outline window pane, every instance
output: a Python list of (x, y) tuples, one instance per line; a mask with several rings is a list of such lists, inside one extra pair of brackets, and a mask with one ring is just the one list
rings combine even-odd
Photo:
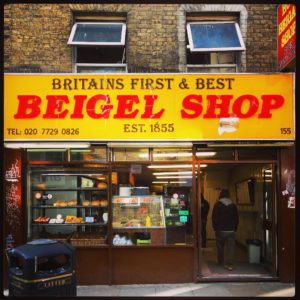
[(233, 160), (234, 158), (234, 150), (229, 148), (230, 149), (216, 149), (204, 148), (200, 148), (196, 150), (196, 157), (201, 160)]
[(123, 57), (124, 55), (124, 47), (108, 46), (103, 47), (95, 46), (89, 46), (87, 47), (83, 46), (81, 47), (76, 47), (76, 63), (79, 64), (83, 64), (87, 65), (88, 64), (120, 64), (125, 62)]
[[(183, 167), (187, 164), (169, 163), (169, 168), (165, 168), (167, 164), (142, 165), (140, 172), (132, 174), (130, 165), (114, 168), (113, 171), (115, 179), (112, 185), (112, 209), (113, 245), (137, 245), (149, 244), (156, 245), (169, 244), (173, 245), (178, 244), (193, 244), (193, 238), (192, 190), (192, 178), (181, 178), (179, 174), (174, 176), (173, 173), (192, 171), (192, 163), (189, 168)], [(157, 172), (170, 173), (170, 177), (162, 180), (156, 177)]]
[(149, 153), (148, 148), (142, 148), (136, 149), (128, 148), (130, 149), (123, 148), (119, 148), (121, 149), (114, 149), (114, 153), (113, 151), (114, 157), (114, 161), (138, 161), (149, 160)]
[(188, 160), (192, 160), (192, 149), (185, 149), (187, 148), (181, 149), (176, 148), (174, 149), (169, 148), (167, 149), (154, 149), (153, 152), (153, 160), (156, 161), (167, 161)]
[(190, 29), (190, 42), (192, 49), (190, 50), (211, 49), (228, 49), (243, 50), (244, 46), (238, 35), (236, 23), (205, 23), (207, 24), (199, 23), (189, 23)]
[(204, 73), (236, 73), (236, 66), (228, 67), (209, 67), (191, 66), (187, 66), (187, 71), (193, 73), (197, 72)]
[(65, 154), (66, 150), (64, 149), (28, 149), (27, 152), (27, 159), (33, 161), (64, 161)]
[(122, 36), (123, 32), (123, 24), (119, 24), (95, 23), (77, 23), (72, 31), (69, 43), (92, 43), (90, 44), (100, 43), (104, 44), (109, 43), (113, 43), (118, 44), (122, 42), (123, 38)]
[(70, 151), (71, 157), (71, 161), (107, 161), (107, 151), (106, 147), (93, 147), (89, 149), (71, 149)]
[(240, 160), (245, 159), (253, 159), (253, 160), (257, 159), (272, 160), (276, 160), (276, 150), (271, 148), (257, 148), (251, 149), (247, 148), (249, 149), (238, 149), (238, 157)]
[(106, 66), (78, 66), (77, 64), (77, 73), (126, 73), (126, 66), (122, 67)]

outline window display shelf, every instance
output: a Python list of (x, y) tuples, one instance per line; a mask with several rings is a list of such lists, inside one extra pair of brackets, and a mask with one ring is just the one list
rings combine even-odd
[[(30, 196), (31, 204), (28, 211), (28, 220), (31, 220), (30, 225), (30, 237), (41, 238), (45, 236), (53, 236), (58, 235), (80, 237), (79, 243), (76, 237), (73, 242), (83, 246), (94, 246), (107, 243), (106, 238), (108, 231), (108, 219), (109, 203), (108, 199), (109, 181), (107, 170), (101, 168), (96, 172), (89, 172), (70, 169), (61, 171), (48, 169), (43, 170), (32, 168), (30, 175)], [(97, 234), (97, 239), (93, 234)]]

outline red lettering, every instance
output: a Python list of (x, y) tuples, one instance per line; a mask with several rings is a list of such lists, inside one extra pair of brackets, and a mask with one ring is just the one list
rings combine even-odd
[[(201, 114), (203, 109), (202, 104), (202, 96), (200, 95), (192, 95), (194, 94), (186, 96), (183, 100), (182, 105), (184, 109), (181, 110), (181, 116), (184, 120), (185, 118), (189, 119), (195, 118), (197, 117)], [(185, 109), (190, 110), (188, 111), (193, 111), (193, 113), (188, 113)]]
[[(126, 119), (135, 118), (138, 112), (138, 109), (136, 109), (133, 111), (132, 112), (133, 104), (135, 103), (139, 103), (139, 100), (137, 95), (118, 95), (117, 97), (118, 103), (119, 101), (116, 114), (115, 113), (114, 118), (118, 118), (122, 119), (124, 118)], [(127, 109), (129, 113), (125, 114)]]
[[(99, 94), (100, 95), (96, 95), (90, 98), (87, 104), (86, 109), (87, 113), (90, 117), (96, 119), (103, 118), (107, 119), (108, 117), (109, 119), (110, 111), (113, 107), (112, 105), (107, 105), (110, 103), (110, 99), (109, 95), (105, 95)], [(102, 113), (96, 113), (96, 105), (99, 100), (104, 101), (105, 101), (106, 104), (101, 106)]]
[[(66, 109), (63, 111), (62, 112), (63, 104), (64, 103), (68, 104), (69, 102), (68, 96), (64, 95), (49, 95), (45, 97), (48, 101), (46, 112), (43, 116), (43, 118), (48, 119), (61, 119), (65, 117), (68, 112), (68, 109)], [(57, 114), (56, 112), (57, 110)]]
[[(222, 118), (229, 117), (229, 108), (230, 102), (233, 97), (233, 95), (208, 95), (207, 98), (207, 110), (205, 114), (204, 113), (203, 118)], [(220, 111), (219, 115), (218, 113), (217, 115), (215, 111), (217, 109), (221, 110)], [(218, 100), (222, 102), (218, 103)]]
[(39, 106), (41, 103), (41, 98), (35, 95), (19, 95), (18, 98), (19, 102), (18, 109), (17, 113), (14, 116), (15, 119), (26, 119), (35, 118), (40, 114), (40, 110)]
[[(233, 104), (232, 109), (233, 112), (236, 117), (241, 118), (248, 118), (255, 114), (257, 111), (259, 106), (259, 102), (257, 98), (255, 96), (251, 95), (243, 95), (239, 97), (238, 97)], [(249, 106), (247, 111), (246, 112), (242, 112), (242, 108), (244, 105), (245, 101), (249, 102)]]
[(144, 98), (146, 101), (145, 106), (145, 110), (143, 114), (141, 116), (142, 119), (156, 119), (160, 118), (165, 110), (166, 109), (161, 109), (159, 112), (155, 113), (153, 113), (153, 111), (154, 101), (157, 100), (158, 95), (145, 95)]
[(83, 95), (74, 95), (74, 101), (75, 103), (73, 112), (70, 116), (71, 119), (82, 119), (84, 116), (82, 112), (83, 108), (83, 104), (84, 102), (87, 98), (87, 96)]
[(277, 109), (281, 107), (284, 103), (284, 98), (280, 95), (262, 95), (262, 100), (263, 100), (261, 112), (258, 116), (258, 118), (271, 118), (272, 116), (272, 114), (270, 112), (271, 109)]

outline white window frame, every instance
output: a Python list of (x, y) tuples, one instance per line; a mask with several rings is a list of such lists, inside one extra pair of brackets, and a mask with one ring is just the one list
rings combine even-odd
[(186, 72), (190, 73), (189, 69), (192, 68), (196, 69), (198, 68), (199, 70), (207, 68), (220, 68), (218, 69), (225, 68), (235, 68), (235, 72), (239, 71), (238, 70), (237, 64), (198, 64), (192, 65), (194, 64), (189, 64), (187, 65), (186, 66)]
[[(214, 22), (210, 22), (204, 21), (202, 22), (191, 22), (187, 23), (187, 33), (188, 37), (189, 45), (187, 45), (187, 48), (189, 48), (191, 52), (211, 52), (230, 51), (243, 51), (245, 50), (245, 46), (241, 33), (239, 26), (237, 22), (222, 21)], [(191, 30), (191, 24), (233, 24), (231, 23), (235, 24), (236, 31), (238, 36), (241, 47), (232, 47), (206, 48), (196, 48), (194, 47), (193, 38)]]
[(76, 63), (75, 66), (75, 73), (79, 73), (78, 71), (78, 67), (92, 67), (90, 68), (97, 67), (102, 67), (103, 69), (111, 67), (115, 67), (124, 68), (124, 72), (115, 72), (118, 73), (126, 73), (128, 72), (127, 68), (127, 64), (107, 64), (101, 63), (103, 64), (95, 63)]
[[(78, 23), (74, 23), (74, 24), (71, 31), (68, 42), (68, 45), (80, 46), (81, 45), (86, 45), (113, 46), (124, 46), (125, 44), (126, 30), (126, 24), (122, 22), (76, 22)], [(95, 25), (102, 25), (100, 24), (107, 25), (122, 25), (120, 42), (77, 42), (79, 41), (74, 42), (73, 39), (77, 29), (77, 24), (82, 24), (87, 25), (91, 24)]]

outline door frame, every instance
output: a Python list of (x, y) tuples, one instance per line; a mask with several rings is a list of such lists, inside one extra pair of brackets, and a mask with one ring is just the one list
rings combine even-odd
[[(203, 276), (201, 271), (202, 269), (202, 262), (201, 239), (201, 205), (200, 201), (201, 189), (200, 180), (197, 179), (196, 175), (200, 177), (200, 173), (201, 169), (200, 164), (233, 164), (237, 165), (248, 164), (271, 164), (273, 168), (277, 170), (279, 167), (278, 160), (237, 160), (237, 149), (235, 149), (235, 160), (208, 160), (198, 159), (196, 156), (196, 151), (194, 146), (193, 148), (193, 188), (194, 194), (193, 198), (194, 206), (194, 234), (196, 238), (195, 245), (195, 254), (194, 256), (196, 261), (194, 265), (197, 269), (194, 273), (195, 282), (227, 281), (235, 281), (264, 280), (270, 280), (270, 278), (260, 277), (253, 279), (253, 277), (242, 276), (219, 277), (221, 278)], [(275, 238), (273, 242), (273, 247), (275, 262), (275, 268), (271, 269), (271, 276), (274, 280), (278, 279), (278, 265), (277, 261), (278, 253), (277, 244), (278, 246), (277, 213), (277, 207), (278, 197), (277, 193), (278, 177), (278, 172), (275, 173), (273, 188), (274, 195), (273, 200), (273, 217), (272, 219), (274, 224), (272, 226)]]

